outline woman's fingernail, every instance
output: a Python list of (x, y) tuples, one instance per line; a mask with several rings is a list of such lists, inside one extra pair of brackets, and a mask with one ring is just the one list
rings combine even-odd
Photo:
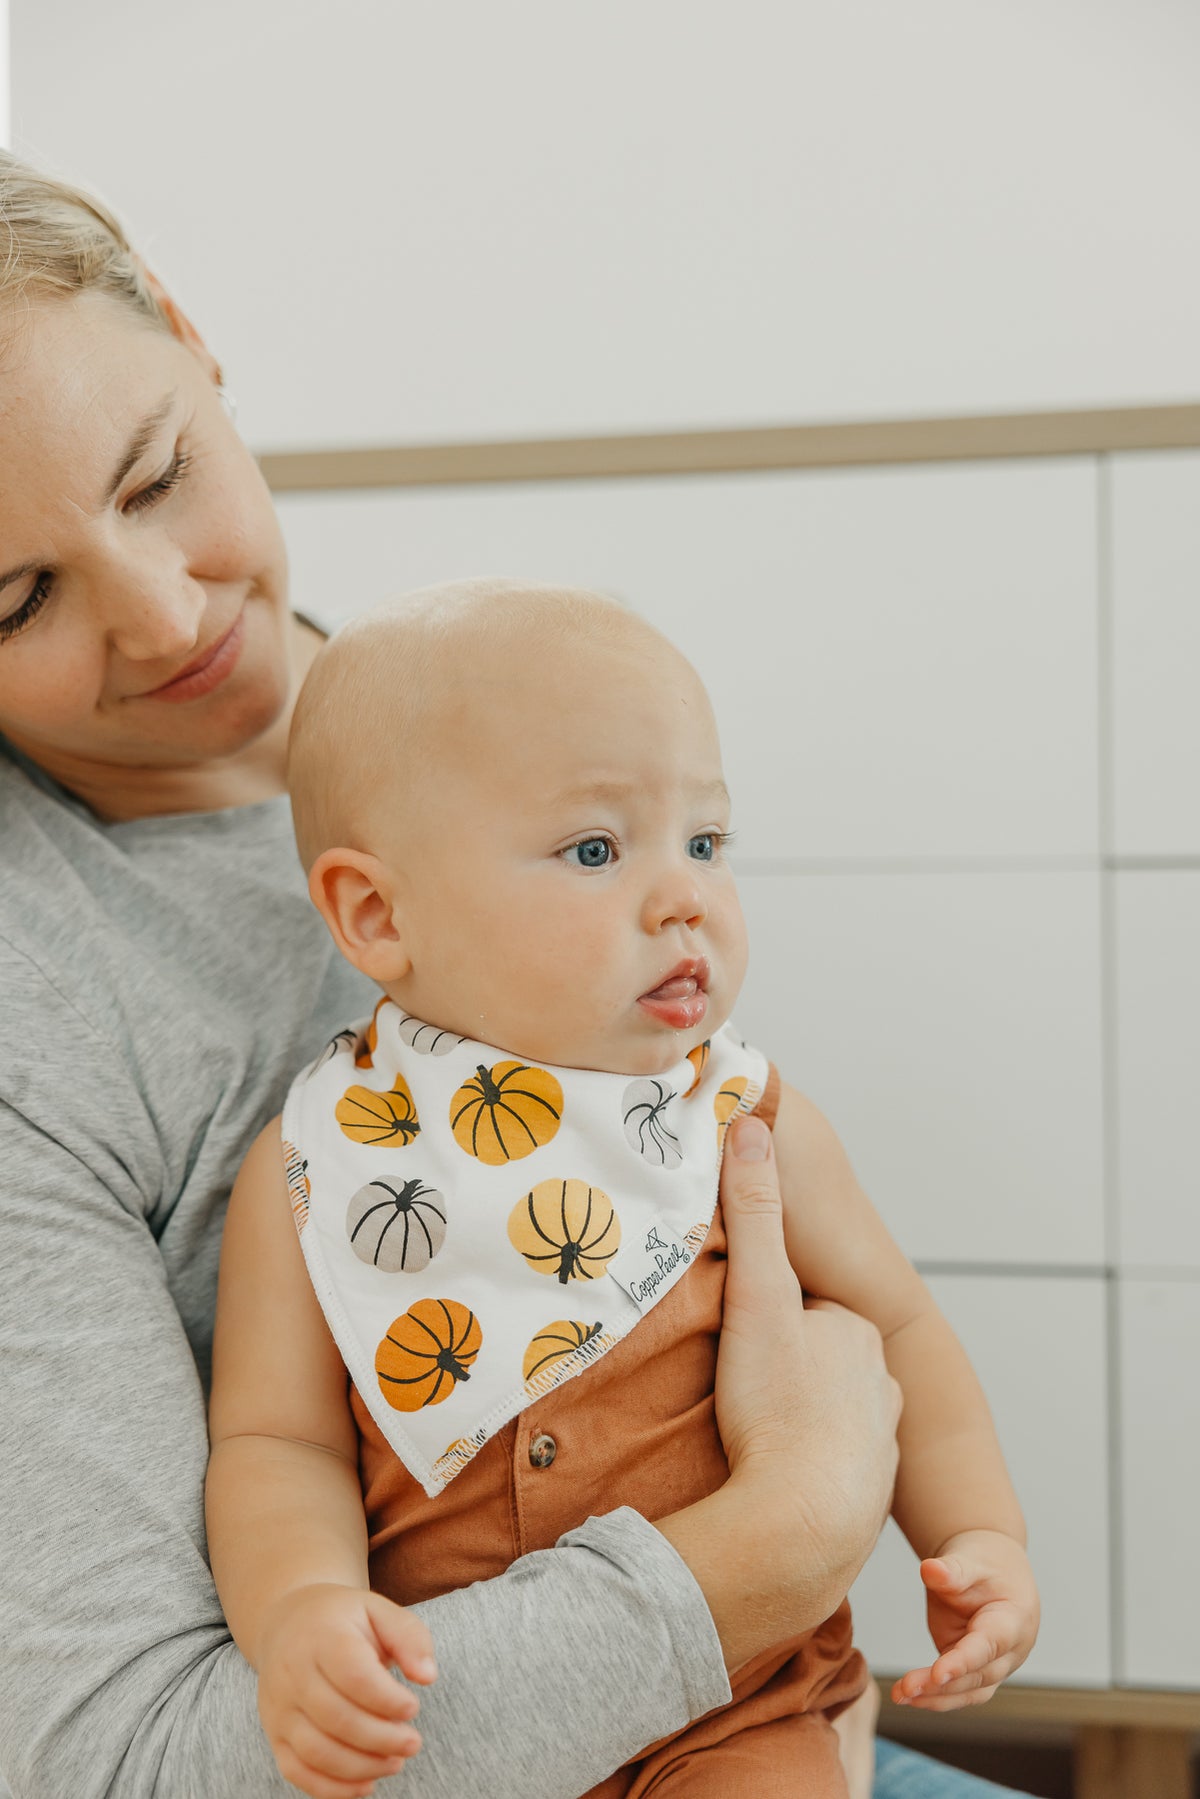
[(751, 1116), (740, 1120), (733, 1128), (731, 1143), (733, 1155), (740, 1160), (758, 1162), (768, 1160), (771, 1134), (764, 1122)]

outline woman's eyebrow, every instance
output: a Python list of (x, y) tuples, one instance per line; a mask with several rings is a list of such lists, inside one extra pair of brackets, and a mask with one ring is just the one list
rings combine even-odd
[[(138, 425), (129, 441), (126, 451), (105, 491), (102, 504), (108, 505), (129, 473), (139, 460), (170, 413), (178, 396), (178, 390), (172, 390)], [(44, 565), (39, 563), (25, 563), (0, 575), (0, 591), (28, 574), (38, 572)]]
[(128, 448), (105, 491), (102, 504), (107, 504), (111, 501), (131, 470), (142, 456), (174, 406), (177, 396), (177, 390), (173, 390), (151, 413), (147, 414), (135, 431), (129, 442)]

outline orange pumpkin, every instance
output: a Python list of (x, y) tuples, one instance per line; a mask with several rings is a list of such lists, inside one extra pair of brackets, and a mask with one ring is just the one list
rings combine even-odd
[(561, 1085), (550, 1072), (513, 1060), (498, 1063), (489, 1069), (479, 1064), (473, 1077), (458, 1088), (450, 1104), (450, 1124), (456, 1141), (465, 1152), (489, 1166), (496, 1166), (525, 1157), (554, 1138), (561, 1119), (563, 1100)]
[(508, 1220), (509, 1240), (533, 1270), (557, 1277), (563, 1285), (573, 1279), (590, 1280), (602, 1275), (621, 1242), (620, 1223), (608, 1195), (579, 1179), (550, 1179), (537, 1184), (514, 1208)]
[(416, 1302), (405, 1314), (393, 1321), (376, 1351), (375, 1368), (381, 1391), (390, 1406), (401, 1412), (413, 1412), (445, 1401), (460, 1383), (469, 1378), (469, 1371), (482, 1346), (482, 1332), (473, 1312), (455, 1300), (426, 1298)]
[(562, 1361), (572, 1356), (601, 1332), (603, 1324), (598, 1321), (590, 1326), (578, 1321), (556, 1320), (544, 1327), (531, 1341), (526, 1350), (523, 1362), (523, 1376), (527, 1382), (545, 1373)]
[(293, 1214), (298, 1230), (302, 1233), (308, 1219), (311, 1194), (311, 1182), (307, 1174), (308, 1162), (290, 1141), (282, 1139), (282, 1147), (284, 1156), (285, 1172)]
[(381, 1092), (361, 1086), (351, 1086), (336, 1104), (335, 1117), (344, 1134), (355, 1142), (376, 1146), (405, 1146), (415, 1139), (420, 1129), (416, 1106), (409, 1088), (403, 1077), (398, 1074), (392, 1090)]
[(684, 1096), (689, 1099), (699, 1086), (704, 1074), (710, 1053), (710, 1041), (706, 1040), (689, 1052), (686, 1059), (694, 1068), (694, 1077)]
[(377, 1022), (380, 1009), (386, 1003), (386, 999), (381, 999), (376, 1005), (371, 1019), (355, 1056), (355, 1065), (361, 1068), (369, 1068), (373, 1066), (373, 1053), (377, 1045)]

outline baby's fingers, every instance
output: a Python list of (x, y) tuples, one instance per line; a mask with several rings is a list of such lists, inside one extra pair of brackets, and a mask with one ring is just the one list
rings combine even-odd
[(411, 1742), (407, 1752), (381, 1756), (362, 1754), (329, 1736), (298, 1712), (290, 1721), (283, 1739), (274, 1745), (277, 1762), (284, 1777), (316, 1799), (355, 1799), (372, 1792), (376, 1781), (398, 1771), (420, 1746), (420, 1740), (415, 1731), (408, 1732)]
[(380, 1646), (387, 1660), (394, 1664), (406, 1678), (428, 1685), (437, 1678), (437, 1668), (432, 1638), (426, 1626), (416, 1614), (376, 1594), (370, 1594), (367, 1599), (367, 1611)]
[(358, 1631), (332, 1633), (321, 1646), (316, 1665), (316, 1681), (302, 1702), (308, 1714), (324, 1724), (326, 1707), (331, 1701), (331, 1696), (338, 1696), (361, 1715), (369, 1714), (393, 1724), (411, 1720), (420, 1708), (418, 1698), (392, 1674), (380, 1646), (369, 1636)]
[(984, 1704), (998, 1691), (998, 1682), (976, 1686), (957, 1693), (932, 1690), (901, 1702), (910, 1708), (933, 1712), (946, 1712)]
[(366, 1755), (388, 1757), (411, 1755), (421, 1744), (411, 1721), (418, 1708), (416, 1697), (385, 1674), (395, 1688), (399, 1704), (406, 1709), (401, 1715), (385, 1718), (370, 1710), (337, 1689), (318, 1669), (296, 1699), (309, 1722), (333, 1741)]

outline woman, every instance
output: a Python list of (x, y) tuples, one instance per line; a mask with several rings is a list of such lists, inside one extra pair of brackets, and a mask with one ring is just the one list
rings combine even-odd
[[(0, 1026), (5, 1454), (1, 1461), (5, 1614), (0, 1632), (0, 1763), (21, 1799), (100, 1795), (262, 1799), (284, 1791), (255, 1718), (254, 1678), (229, 1641), (203, 1558), (202, 1489), (206, 1444), (203, 1406), (222, 1208), (243, 1150), (280, 1103), (290, 1073), (372, 998), (334, 951), (303, 891), (283, 788), (287, 718), (319, 634), (287, 611), (285, 555), (270, 498), (222, 403), (217, 365), (101, 208), (0, 153), (0, 213), (9, 243), (0, 261)], [(803, 1315), (780, 1248), (769, 1161), (729, 1159), (731, 1274), (719, 1400), (732, 1471), (728, 1485), (703, 1504), (651, 1525), (628, 1511), (589, 1522), (555, 1550), (423, 1608), (439, 1649), (440, 1680), (421, 1700), (425, 1751), (381, 1795), (511, 1794), (569, 1799), (643, 1746), (727, 1698), (725, 1669), (826, 1615), (868, 1553), (891, 1485), (896, 1403), (868, 1327), (837, 1309)], [(974, 1784), (920, 1762), (920, 1791), (967, 1796)], [(762, 1376), (782, 1365), (793, 1371), (786, 1389)]]

